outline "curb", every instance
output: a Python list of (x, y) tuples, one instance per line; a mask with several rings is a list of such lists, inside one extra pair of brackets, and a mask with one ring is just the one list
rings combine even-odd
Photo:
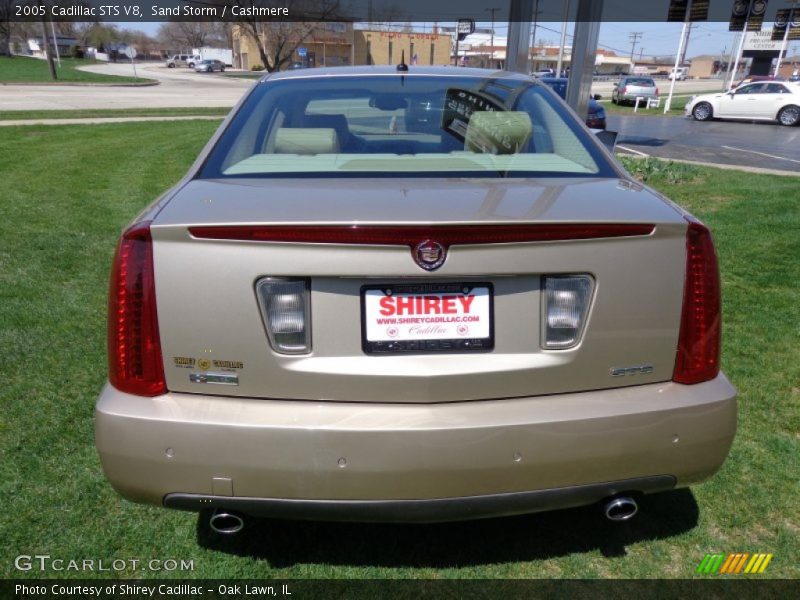
[(732, 170), (752, 173), (757, 174), (774, 175), (788, 177), (800, 177), (800, 172), (754, 167), (735, 165), (720, 163), (713, 163), (680, 159), (667, 158), (655, 156), (640, 156), (624, 153), (625, 157), (637, 160), (655, 159), (664, 162), (670, 162), (728, 170)]
[(146, 87), (158, 85), (162, 82), (151, 79), (146, 79), (145, 81), (139, 82), (108, 83), (86, 82), (56, 81), (38, 82), (0, 82), (1, 86), (60, 86), (83, 87)]
[(4, 127), (25, 126), (38, 126), (43, 125), (47, 126), (68, 125), (93, 125), (123, 123), (139, 122), (178, 121), (201, 120), (209, 121), (214, 120), (222, 121), (226, 117), (223, 115), (216, 116), (208, 115), (174, 115), (172, 116), (152, 116), (130, 117), (94, 117), (72, 118), (40, 119), (8, 120), (0, 120), (0, 128)]

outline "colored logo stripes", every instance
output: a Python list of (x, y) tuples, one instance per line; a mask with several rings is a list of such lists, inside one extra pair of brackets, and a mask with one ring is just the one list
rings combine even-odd
[(748, 553), (733, 553), (725, 555), (726, 554), (706, 554), (696, 570), (697, 573), (710, 574), (739, 574), (743, 573), (748, 574), (763, 573), (774, 554), (756, 553), (752, 554)]

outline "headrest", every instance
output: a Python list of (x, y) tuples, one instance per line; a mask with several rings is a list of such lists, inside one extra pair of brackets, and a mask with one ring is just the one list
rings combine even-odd
[(337, 135), (335, 130), (330, 128), (281, 128), (276, 131), (274, 154), (299, 154), (306, 155), (339, 153), (340, 149)]
[(499, 154), (511, 154), (518, 153), (526, 144), (532, 132), (532, 123), (528, 113), (520, 111), (477, 111), (472, 113), (467, 128), (465, 139), (465, 150), (482, 153)]
[(314, 128), (330, 128), (335, 129), (340, 136), (345, 132), (349, 132), (348, 122), (344, 114), (306, 114), (303, 118), (304, 125)]

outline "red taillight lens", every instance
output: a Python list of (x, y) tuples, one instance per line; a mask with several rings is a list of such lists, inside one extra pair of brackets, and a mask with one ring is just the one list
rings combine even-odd
[(659, 89), (657, 86), (655, 90), (655, 95), (658, 96), (659, 94)]
[(108, 312), (108, 342), (109, 382), (121, 391), (142, 396), (157, 396), (167, 391), (164, 373), (157, 318), (153, 260), (153, 251), (149, 220), (134, 225), (123, 233), (117, 249), (112, 267)]
[(684, 384), (694, 384), (713, 379), (719, 373), (719, 361), (721, 342), (721, 299), (720, 280), (717, 259), (710, 231), (701, 223), (691, 219), (687, 230), (686, 245), (686, 267), (682, 314), (678, 346), (673, 381)]
[(485, 244), (562, 241), (616, 237), (643, 236), (651, 234), (656, 226), (652, 224), (603, 223), (569, 223), (565, 224), (480, 225), (402, 225), (396, 226), (362, 225), (309, 226), (305, 225), (207, 226), (190, 227), (189, 232), (196, 238), (226, 240), (273, 242), (362, 244), (371, 245), (404, 245), (413, 246), (429, 238), (445, 246)]

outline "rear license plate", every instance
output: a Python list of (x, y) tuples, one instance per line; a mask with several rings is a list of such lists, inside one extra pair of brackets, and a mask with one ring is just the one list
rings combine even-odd
[(362, 348), (367, 353), (406, 353), (484, 351), (494, 348), (493, 309), (493, 286), (489, 283), (425, 283), (421, 284), (392, 284), (365, 286), (361, 288), (362, 320)]

